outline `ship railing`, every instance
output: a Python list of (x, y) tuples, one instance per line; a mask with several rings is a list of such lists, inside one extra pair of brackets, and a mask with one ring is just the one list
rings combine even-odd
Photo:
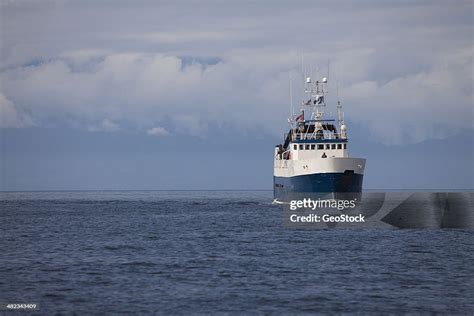
[(344, 135), (340, 133), (323, 133), (325, 134), (317, 133), (293, 133), (291, 139), (292, 141), (303, 140), (326, 140), (343, 139), (348, 138)]
[(286, 159), (276, 159), (275, 162), (275, 167), (278, 168), (288, 168), (288, 161), (290, 160)]
[(280, 154), (278, 152), (275, 156), (275, 159), (278, 160), (289, 160), (291, 157), (290, 151), (289, 149), (285, 151)]

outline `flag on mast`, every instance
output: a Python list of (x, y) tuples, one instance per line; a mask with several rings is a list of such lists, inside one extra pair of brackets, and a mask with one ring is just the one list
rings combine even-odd
[(302, 112), (299, 116), (298, 115), (295, 119), (296, 122), (303, 121), (304, 121), (304, 111), (302, 111)]

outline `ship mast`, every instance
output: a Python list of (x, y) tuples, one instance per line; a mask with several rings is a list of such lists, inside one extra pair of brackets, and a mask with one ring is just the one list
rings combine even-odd
[(337, 104), (338, 120), (340, 135), (343, 139), (347, 138), (347, 134), (346, 127), (344, 120), (344, 112), (343, 112), (341, 103), (339, 97), (339, 87), (337, 79), (336, 81), (336, 90)]
[(307, 77), (305, 84), (305, 92), (307, 96), (307, 100), (303, 101), (303, 105), (312, 107), (311, 121), (312, 120), (316, 121), (316, 130), (322, 130), (322, 125), (321, 121), (323, 120), (324, 112), (324, 108), (326, 107), (325, 94), (326, 92), (323, 85), (327, 83), (327, 79), (325, 76), (321, 81), (317, 80), (313, 82), (311, 77)]
[[(320, 80), (314, 81), (311, 76), (306, 77), (306, 73), (303, 67), (303, 58), (302, 60), (302, 69), (305, 80), (304, 85), (304, 90), (301, 110), (302, 112), (300, 115), (296, 116), (293, 111), (294, 109), (292, 99), (292, 79), (290, 73), (290, 104), (291, 118), (288, 120), (292, 129), (297, 126), (302, 130), (304, 129), (304, 125), (315, 125), (314, 132), (326, 130), (326, 121), (335, 121), (324, 119), (324, 109), (326, 106), (326, 100), (328, 77), (324, 77)], [(337, 134), (337, 130), (334, 130), (335, 137), (338, 138), (347, 139), (347, 128), (344, 119), (344, 112), (339, 97), (339, 86), (336, 78), (337, 115), (338, 115), (339, 134)], [(311, 108), (311, 116), (309, 120), (305, 120), (304, 109), (305, 105)], [(328, 72), (327, 76), (329, 76), (329, 61), (328, 64)], [(312, 75), (312, 66), (310, 72)], [(304, 122), (304, 124), (298, 124)]]

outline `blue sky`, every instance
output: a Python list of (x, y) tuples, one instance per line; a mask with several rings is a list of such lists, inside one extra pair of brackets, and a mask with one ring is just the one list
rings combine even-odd
[(270, 189), (272, 184), (272, 166), (273, 146), (281, 141), (289, 111), (289, 73), (293, 78), (294, 104), (300, 103), (301, 59), (308, 72), (312, 69), (314, 77), (326, 75), (328, 59), (331, 65), (329, 101), (334, 102), (336, 78), (348, 121), (351, 140), (350, 154), (368, 158), (365, 185), (369, 189), (472, 189), (474, 140), (472, 38), (472, 1), (321, 1), (276, 1), (270, 6), (264, 3), (201, 1), (178, 2), (170, 1), (60, 1), (5, 1), (0, 3), (0, 139), (1, 143), (0, 190), (137, 189)]

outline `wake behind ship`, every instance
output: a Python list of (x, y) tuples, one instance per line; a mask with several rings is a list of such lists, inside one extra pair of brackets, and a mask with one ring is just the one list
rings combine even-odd
[[(284, 201), (290, 194), (301, 193), (320, 193), (324, 194), (333, 193), (360, 193), (362, 189), (363, 178), (365, 166), (365, 159), (349, 157), (349, 141), (341, 103), (337, 100), (337, 111), (338, 115), (337, 126), (335, 119), (325, 119), (324, 114), (327, 78), (313, 82), (309, 76), (305, 82), (305, 98), (302, 104), (301, 115), (293, 116), (289, 119), (290, 129), (284, 138), (284, 143), (276, 146), (274, 160), (274, 197), (276, 201)], [(307, 119), (305, 115), (305, 107), (309, 108), (311, 114)]]

